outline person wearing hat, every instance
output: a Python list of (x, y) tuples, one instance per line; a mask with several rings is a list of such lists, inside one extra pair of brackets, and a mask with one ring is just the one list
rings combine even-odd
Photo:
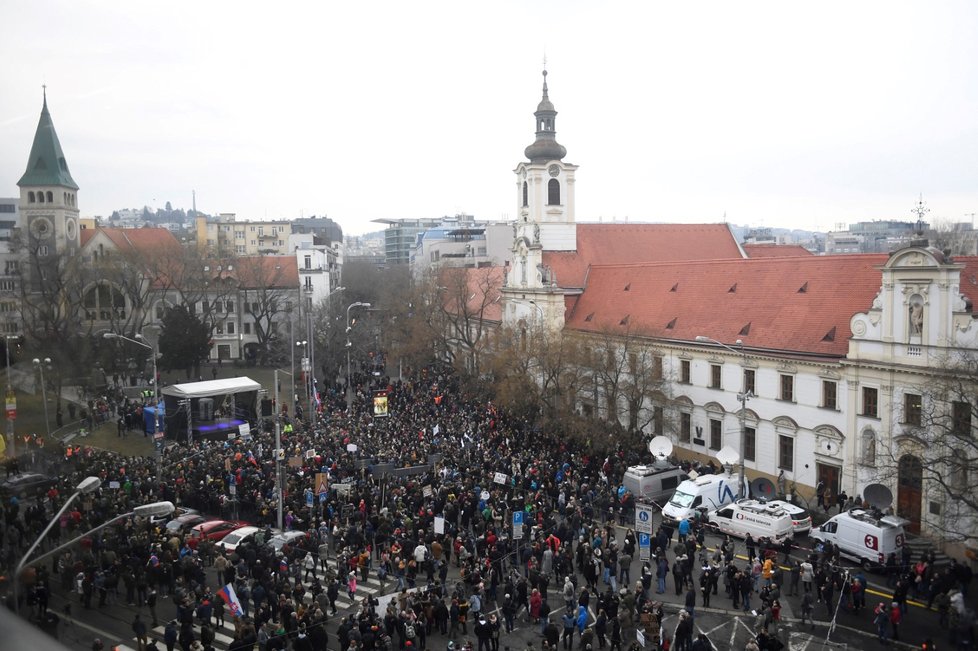
[(173, 651), (178, 639), (178, 635), (177, 620), (170, 620), (166, 625), (164, 629), (164, 642), (167, 648), (167, 651)]
[(879, 602), (878, 606), (874, 609), (874, 617), (873, 622), (876, 627), (878, 639), (880, 642), (885, 644), (887, 640), (887, 634), (889, 622), (889, 613), (888, 613), (884, 602)]

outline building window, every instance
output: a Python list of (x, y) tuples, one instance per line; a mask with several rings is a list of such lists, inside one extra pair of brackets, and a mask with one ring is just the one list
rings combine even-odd
[(653, 406), (653, 433), (657, 436), (663, 435), (664, 431), (664, 411), (662, 406)]
[(221, 335), (225, 334), (224, 333), (224, 324), (221, 322), (219, 322), (215, 324), (215, 330), (216, 334)]
[(922, 419), (922, 397), (918, 394), (908, 393), (904, 395), (904, 424), (920, 427)]
[(229, 321), (226, 326), (226, 330), (228, 334), (234, 334), (235, 332), (235, 325), (233, 321)]
[(0, 280), (0, 290), (5, 291), (12, 291), (16, 289), (16, 284), (14, 280)]
[(952, 404), (952, 434), (959, 437), (970, 437), (972, 432), (972, 416), (970, 403), (962, 401), (954, 401)]
[(828, 409), (837, 410), (837, 383), (834, 381), (822, 380), (822, 407)]
[(304, 269), (309, 270), (312, 268), (312, 259), (311, 255), (305, 255), (304, 258)]
[(709, 446), (711, 450), (719, 450), (722, 446), (722, 420), (710, 419), (710, 444)]
[(233, 313), (235, 308), (235, 304), (233, 300), (229, 300), (225, 302), (226, 310), (227, 313)]
[(794, 377), (791, 375), (786, 375), (782, 374), (780, 377), (780, 399), (789, 402), (794, 401), (794, 396), (793, 385)]
[(747, 461), (756, 461), (756, 429), (751, 427), (745, 427), (743, 432), (744, 438), (744, 459)]
[(756, 377), (754, 369), (744, 369), (744, 384), (743, 388), (744, 392), (750, 395), (756, 395)]
[(878, 417), (878, 391), (876, 388), (864, 387), (862, 392), (863, 396), (863, 408), (862, 415), (875, 418)]
[(39, 245), (37, 251), (38, 257), (47, 257), (49, 254), (49, 245)]
[(689, 443), (691, 439), (691, 413), (682, 412), (680, 415), (680, 426), (679, 441), (685, 443)]
[(523, 181), (522, 188), (522, 206), (527, 208), (528, 204), (528, 185), (526, 181)]
[(718, 389), (722, 389), (722, 367), (718, 364), (710, 364), (710, 388)]
[(33, 191), (32, 191), (28, 193), (28, 202), (31, 203), (35, 203), (35, 195)]
[(779, 452), (778, 465), (779, 469), (787, 471), (793, 471), (794, 440), (791, 436), (779, 435)]
[(691, 384), (691, 362), (688, 360), (680, 360), (680, 383), (687, 384)]
[(652, 376), (654, 380), (661, 380), (663, 376), (663, 358), (660, 356), (652, 356)]
[(243, 334), (247, 334), (250, 335), (251, 333), (251, 324), (250, 322), (247, 322), (243, 323)]
[(560, 205), (560, 185), (558, 179), (550, 179), (548, 183), (548, 205)]
[(244, 245), (236, 245), (235, 248), (235, 252), (238, 254), (245, 254), (246, 252), (246, 246)]

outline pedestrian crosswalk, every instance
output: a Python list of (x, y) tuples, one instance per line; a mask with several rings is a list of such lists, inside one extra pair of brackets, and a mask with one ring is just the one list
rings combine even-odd
[[(346, 589), (346, 584), (342, 582), (336, 604), (338, 615), (357, 606), (364, 596), (374, 597), (381, 601), (380, 612), (384, 612), (385, 602), (397, 591), (397, 580), (386, 580), (383, 586), (373, 570), (368, 576), (367, 581), (358, 581), (356, 593), (351, 601)], [(225, 608), (225, 621), (219, 626), (214, 626), (212, 617), (211, 623), (214, 634), (214, 647), (219, 651), (227, 650), (234, 640), (235, 626), (233, 619)], [(151, 630), (150, 635), (161, 643), (161, 649), (165, 630), (165, 621)], [(324, 589), (329, 585), (325, 574), (321, 567), (317, 567), (316, 574)], [(135, 638), (128, 644), (117, 644), (118, 651), (135, 651)], [(200, 638), (201, 625), (195, 616), (194, 630), (195, 638)], [(249, 599), (248, 614), (254, 615), (253, 605)], [(306, 592), (306, 604), (312, 602), (312, 594)], [(303, 580), (303, 585), (308, 587), (309, 582)], [(325, 614), (329, 615), (328, 608)], [(389, 598), (384, 599), (385, 594)]]

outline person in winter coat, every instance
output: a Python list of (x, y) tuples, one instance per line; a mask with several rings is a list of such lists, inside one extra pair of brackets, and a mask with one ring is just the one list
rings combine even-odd
[(355, 572), (348, 572), (347, 583), (347, 590), (350, 601), (354, 601), (357, 588), (357, 578)]
[(889, 615), (889, 622), (892, 629), (892, 640), (899, 641), (899, 627), (903, 617), (903, 612), (899, 602), (892, 602)]
[(874, 617), (873, 622), (876, 627), (879, 642), (886, 644), (887, 639), (887, 632), (889, 624), (889, 615), (883, 602), (880, 602), (874, 611)]

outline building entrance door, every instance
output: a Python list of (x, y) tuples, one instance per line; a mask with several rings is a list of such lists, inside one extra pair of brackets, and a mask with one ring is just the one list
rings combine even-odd
[(922, 464), (919, 458), (909, 454), (901, 457), (899, 461), (897, 507), (897, 515), (908, 520), (911, 524), (906, 528), (912, 533), (919, 533), (920, 529), (922, 493)]
[(835, 500), (839, 493), (840, 489), (840, 482), (841, 468), (837, 466), (820, 463), (816, 463), (817, 477), (817, 482), (822, 482), (825, 487), (825, 502), (826, 506), (831, 507), (836, 504)]

